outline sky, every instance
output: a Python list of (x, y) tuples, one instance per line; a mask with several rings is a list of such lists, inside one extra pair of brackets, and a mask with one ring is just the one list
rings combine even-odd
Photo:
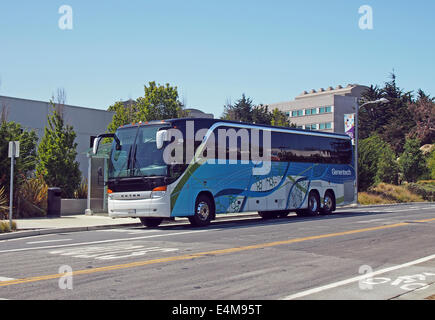
[[(105, 1), (81, 1), (77, 0), (47, 1), (14, 1), (0, 1), (0, 95), (47, 101), (54, 95), (58, 88), (65, 88), (67, 104), (100, 109), (106, 109), (117, 101), (144, 96), (144, 85), (151, 81), (163, 84), (167, 83), (178, 88), (180, 99), (190, 108), (196, 108), (220, 118), (225, 102), (236, 102), (244, 93), (258, 105), (292, 100), (303, 91), (353, 83), (368, 85), (382, 85), (394, 69), (398, 79), (398, 85), (407, 91), (422, 89), (431, 96), (435, 95), (435, 18), (435, 0), (343, 0), (265, 1), (227, 0)], [(373, 15), (373, 29), (361, 29), (359, 22), (367, 12), (359, 13), (359, 8), (365, 5), (371, 6)], [(59, 20), (64, 21), (65, 14), (58, 9), (67, 4), (72, 10), (72, 29), (61, 30)]]

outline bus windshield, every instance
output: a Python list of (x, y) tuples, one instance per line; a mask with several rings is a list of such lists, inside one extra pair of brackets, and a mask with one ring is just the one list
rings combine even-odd
[(118, 146), (113, 140), (108, 166), (108, 171), (109, 179), (125, 177), (137, 177), (160, 176), (166, 176), (168, 167), (163, 160), (163, 148), (159, 150), (156, 145), (156, 133), (162, 126), (149, 125), (145, 126), (126, 128), (117, 130), (116, 135), (121, 143)]

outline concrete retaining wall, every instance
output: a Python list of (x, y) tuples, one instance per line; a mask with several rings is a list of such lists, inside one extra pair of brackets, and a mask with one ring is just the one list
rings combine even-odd
[(71, 215), (84, 214), (87, 207), (87, 199), (61, 199), (61, 214), (62, 216), (67, 215)]

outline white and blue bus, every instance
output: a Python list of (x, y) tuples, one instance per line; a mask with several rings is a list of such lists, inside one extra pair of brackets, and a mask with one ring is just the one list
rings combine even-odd
[(298, 215), (332, 214), (338, 206), (355, 202), (355, 175), (353, 149), (350, 138), (346, 135), (211, 119), (172, 119), (120, 126), (114, 134), (101, 134), (94, 142), (94, 154), (98, 149), (99, 142), (104, 138), (113, 137), (108, 166), (108, 212), (110, 217), (138, 217), (145, 226), (156, 227), (166, 218), (187, 217), (194, 226), (206, 226), (219, 214), (243, 212), (257, 212), (264, 218), (284, 217), (294, 210)]

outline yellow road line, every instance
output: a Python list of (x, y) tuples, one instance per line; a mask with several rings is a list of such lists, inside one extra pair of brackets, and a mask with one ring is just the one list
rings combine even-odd
[[(202, 252), (194, 254), (183, 255), (149, 260), (128, 263), (82, 270), (73, 271), (71, 275), (82, 275), (131, 268), (155, 264), (194, 259), (206, 256), (215, 255), (220, 255), (233, 253), (251, 250), (271, 247), (302, 242), (311, 240), (315, 240), (335, 237), (349, 235), (366, 232), (395, 228), (405, 226), (411, 224), (408, 222), (401, 223), (387, 225), (333, 233), (297, 238), (286, 240), (231, 248)], [(0, 287), (8, 286), (18, 284), (28, 283), (54, 279), (63, 277), (66, 274), (51, 274), (53, 275), (38, 276), (7, 281), (0, 282)], [(435, 221), (435, 219), (427, 219), (413, 222), (422, 222)]]

